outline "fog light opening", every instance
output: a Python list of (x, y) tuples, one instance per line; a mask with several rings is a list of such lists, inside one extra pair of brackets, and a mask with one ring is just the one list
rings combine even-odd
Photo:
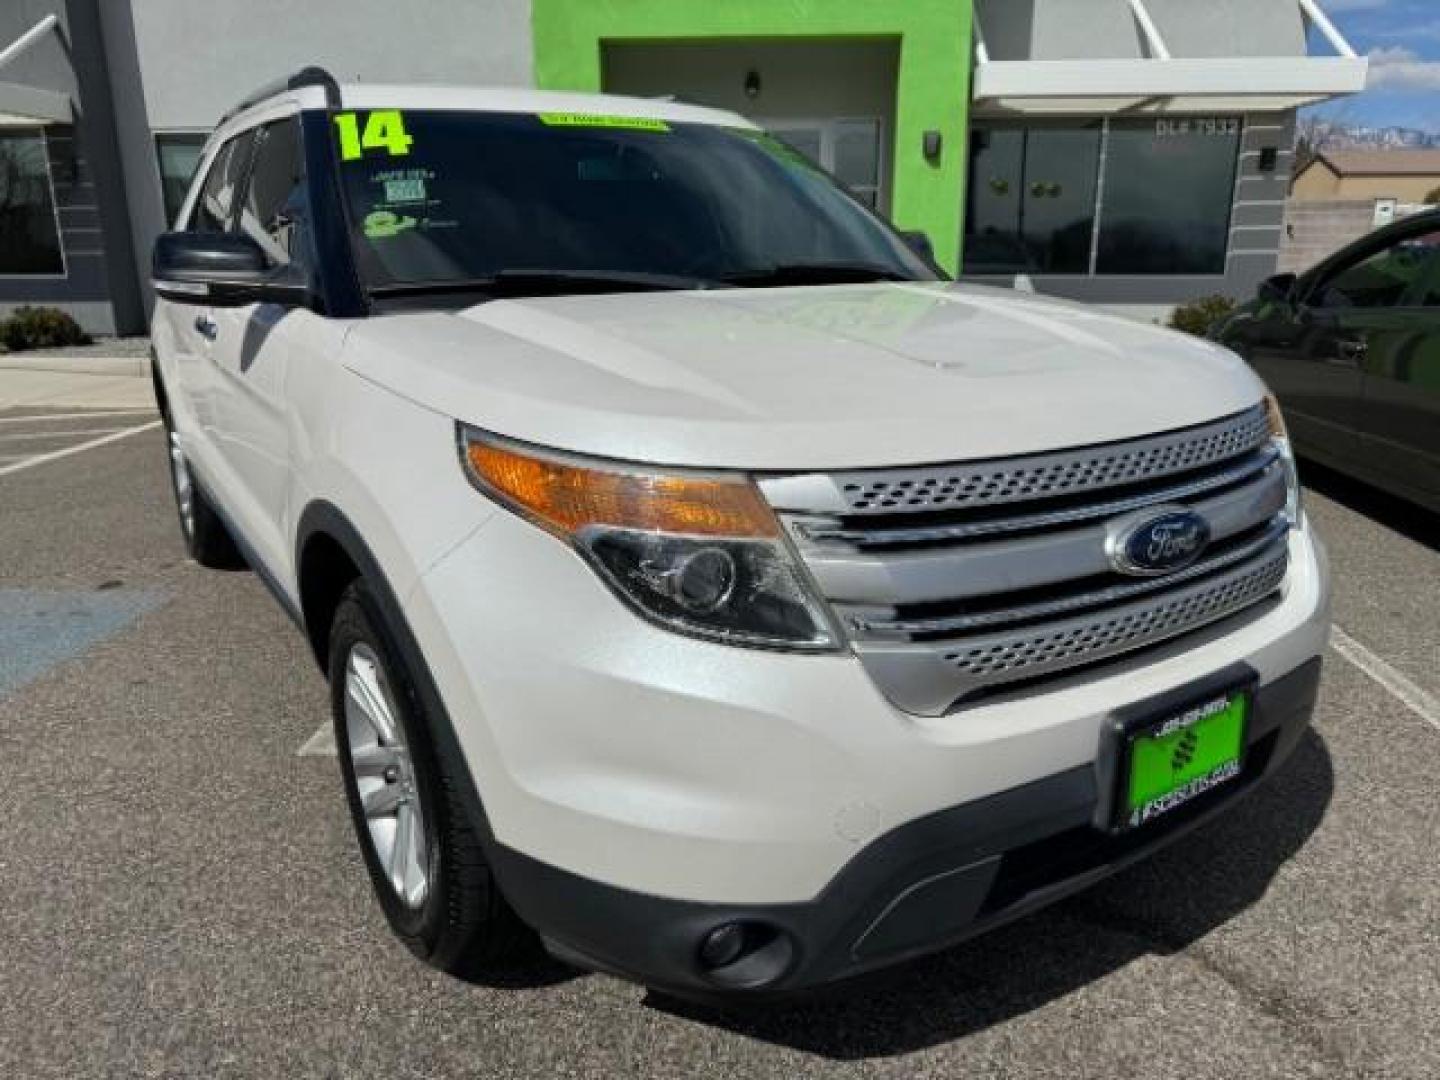
[(726, 923), (709, 932), (702, 941), (700, 949), (700, 961), (709, 971), (730, 965), (740, 958), (746, 950), (746, 926), (741, 923)]
[(697, 960), (705, 977), (716, 984), (739, 989), (756, 989), (775, 983), (790, 970), (796, 951), (794, 940), (787, 932), (769, 924), (742, 920), (719, 924), (702, 936), (697, 949)]

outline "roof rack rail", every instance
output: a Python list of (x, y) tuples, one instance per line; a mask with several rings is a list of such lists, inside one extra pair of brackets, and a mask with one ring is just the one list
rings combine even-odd
[(303, 68), (294, 73), (261, 86), (224, 114), (218, 124), (223, 124), (236, 115), (268, 98), (285, 91), (315, 86), (324, 88), (328, 107), (338, 108), (340, 104), (339, 85), (333, 76), (322, 67), (311, 65)]

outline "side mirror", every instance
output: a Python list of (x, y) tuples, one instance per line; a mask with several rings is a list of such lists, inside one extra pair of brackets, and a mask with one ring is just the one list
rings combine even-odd
[(920, 230), (902, 231), (898, 234), (910, 248), (929, 263), (934, 263), (934, 252), (932, 243), (926, 232)]
[(1274, 276), (1266, 280), (1259, 286), (1258, 295), (1261, 300), (1270, 303), (1288, 304), (1292, 301), (1298, 281), (1297, 275), (1289, 273)]
[(285, 278), (284, 271), (271, 268), (261, 247), (251, 238), (240, 234), (171, 232), (157, 238), (152, 255), (152, 277), (157, 296), (176, 303), (222, 307), (233, 307), (265, 302), (289, 305), (305, 305), (311, 296), (306, 286)]

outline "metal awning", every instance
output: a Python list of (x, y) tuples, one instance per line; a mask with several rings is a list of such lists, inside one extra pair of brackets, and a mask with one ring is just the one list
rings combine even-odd
[[(30, 127), (53, 123), (69, 123), (73, 121), (73, 109), (70, 97), (62, 93), (37, 87), (0, 81), (0, 127)], [(60, 32), (57, 15), (49, 14), (15, 40), (0, 50), (0, 69), (31, 48), (35, 43), (48, 34)]]
[(60, 93), (22, 85), (0, 82), (0, 127), (37, 126), (53, 123), (73, 123), (71, 100), (68, 96)]
[(1126, 0), (1149, 54), (1131, 58), (1059, 59), (992, 59), (976, 11), (976, 61), (973, 85), (977, 113), (1109, 114), (1114, 113), (1173, 113), (1205, 111), (1268, 111), (1294, 108), (1363, 91), (1368, 73), (1368, 60), (1358, 55), (1314, 0), (1297, 0), (1303, 18), (1327, 39), (1337, 56), (1174, 56), (1143, 0)]

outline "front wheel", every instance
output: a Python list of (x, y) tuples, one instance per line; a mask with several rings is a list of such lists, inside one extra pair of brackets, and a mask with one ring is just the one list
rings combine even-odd
[(375, 599), (364, 581), (355, 581), (344, 593), (331, 626), (329, 668), (336, 739), (352, 821), (376, 896), (394, 932), (417, 957), (442, 970), (463, 975), (522, 949), (532, 939), (501, 896), (461, 799), (464, 762), (448, 760), (431, 735), (431, 718)]

